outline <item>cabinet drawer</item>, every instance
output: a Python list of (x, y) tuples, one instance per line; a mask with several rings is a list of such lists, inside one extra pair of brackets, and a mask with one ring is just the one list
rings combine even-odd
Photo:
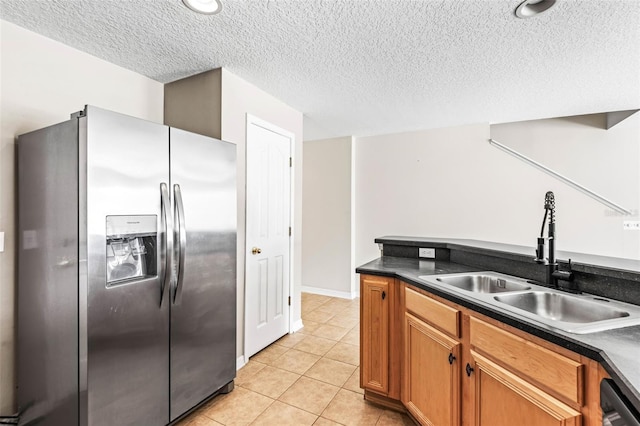
[(541, 384), (549, 391), (581, 405), (583, 404), (583, 385), (584, 366), (580, 363), (487, 323), (471, 316), (470, 321), (470, 341), (471, 345), (498, 360), (505, 366)]
[(406, 310), (411, 312), (423, 320), (433, 325), (452, 336), (457, 338), (460, 337), (460, 311), (421, 294), (405, 286), (405, 304)]

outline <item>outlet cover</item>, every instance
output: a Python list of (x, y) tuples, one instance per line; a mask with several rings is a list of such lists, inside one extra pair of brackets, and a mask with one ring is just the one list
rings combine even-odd
[(623, 221), (623, 229), (626, 230), (640, 230), (640, 221)]
[(422, 258), (435, 258), (435, 249), (433, 248), (419, 248), (419, 257)]

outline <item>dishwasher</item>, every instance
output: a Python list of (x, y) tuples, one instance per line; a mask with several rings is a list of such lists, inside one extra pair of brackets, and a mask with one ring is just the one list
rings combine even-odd
[(611, 379), (602, 379), (600, 387), (601, 396), (602, 420), (602, 426), (640, 426), (640, 416), (627, 399), (623, 396), (618, 388)]

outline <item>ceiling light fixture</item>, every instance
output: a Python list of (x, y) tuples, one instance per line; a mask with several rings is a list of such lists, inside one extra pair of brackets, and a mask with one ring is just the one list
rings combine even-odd
[(190, 9), (198, 13), (210, 15), (218, 13), (222, 10), (222, 5), (220, 0), (182, 0), (185, 5)]
[(556, 0), (525, 0), (516, 8), (515, 13), (518, 18), (529, 18), (537, 15), (546, 11), (555, 5)]

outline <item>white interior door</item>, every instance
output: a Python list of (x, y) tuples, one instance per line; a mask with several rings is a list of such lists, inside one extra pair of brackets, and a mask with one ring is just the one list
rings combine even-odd
[(293, 135), (256, 118), (248, 116), (247, 125), (246, 238), (245, 252), (246, 266), (245, 301), (245, 357), (249, 357), (288, 333), (290, 312), (288, 303), (290, 292), (290, 231), (291, 189), (290, 185), (291, 167), (290, 159)]

